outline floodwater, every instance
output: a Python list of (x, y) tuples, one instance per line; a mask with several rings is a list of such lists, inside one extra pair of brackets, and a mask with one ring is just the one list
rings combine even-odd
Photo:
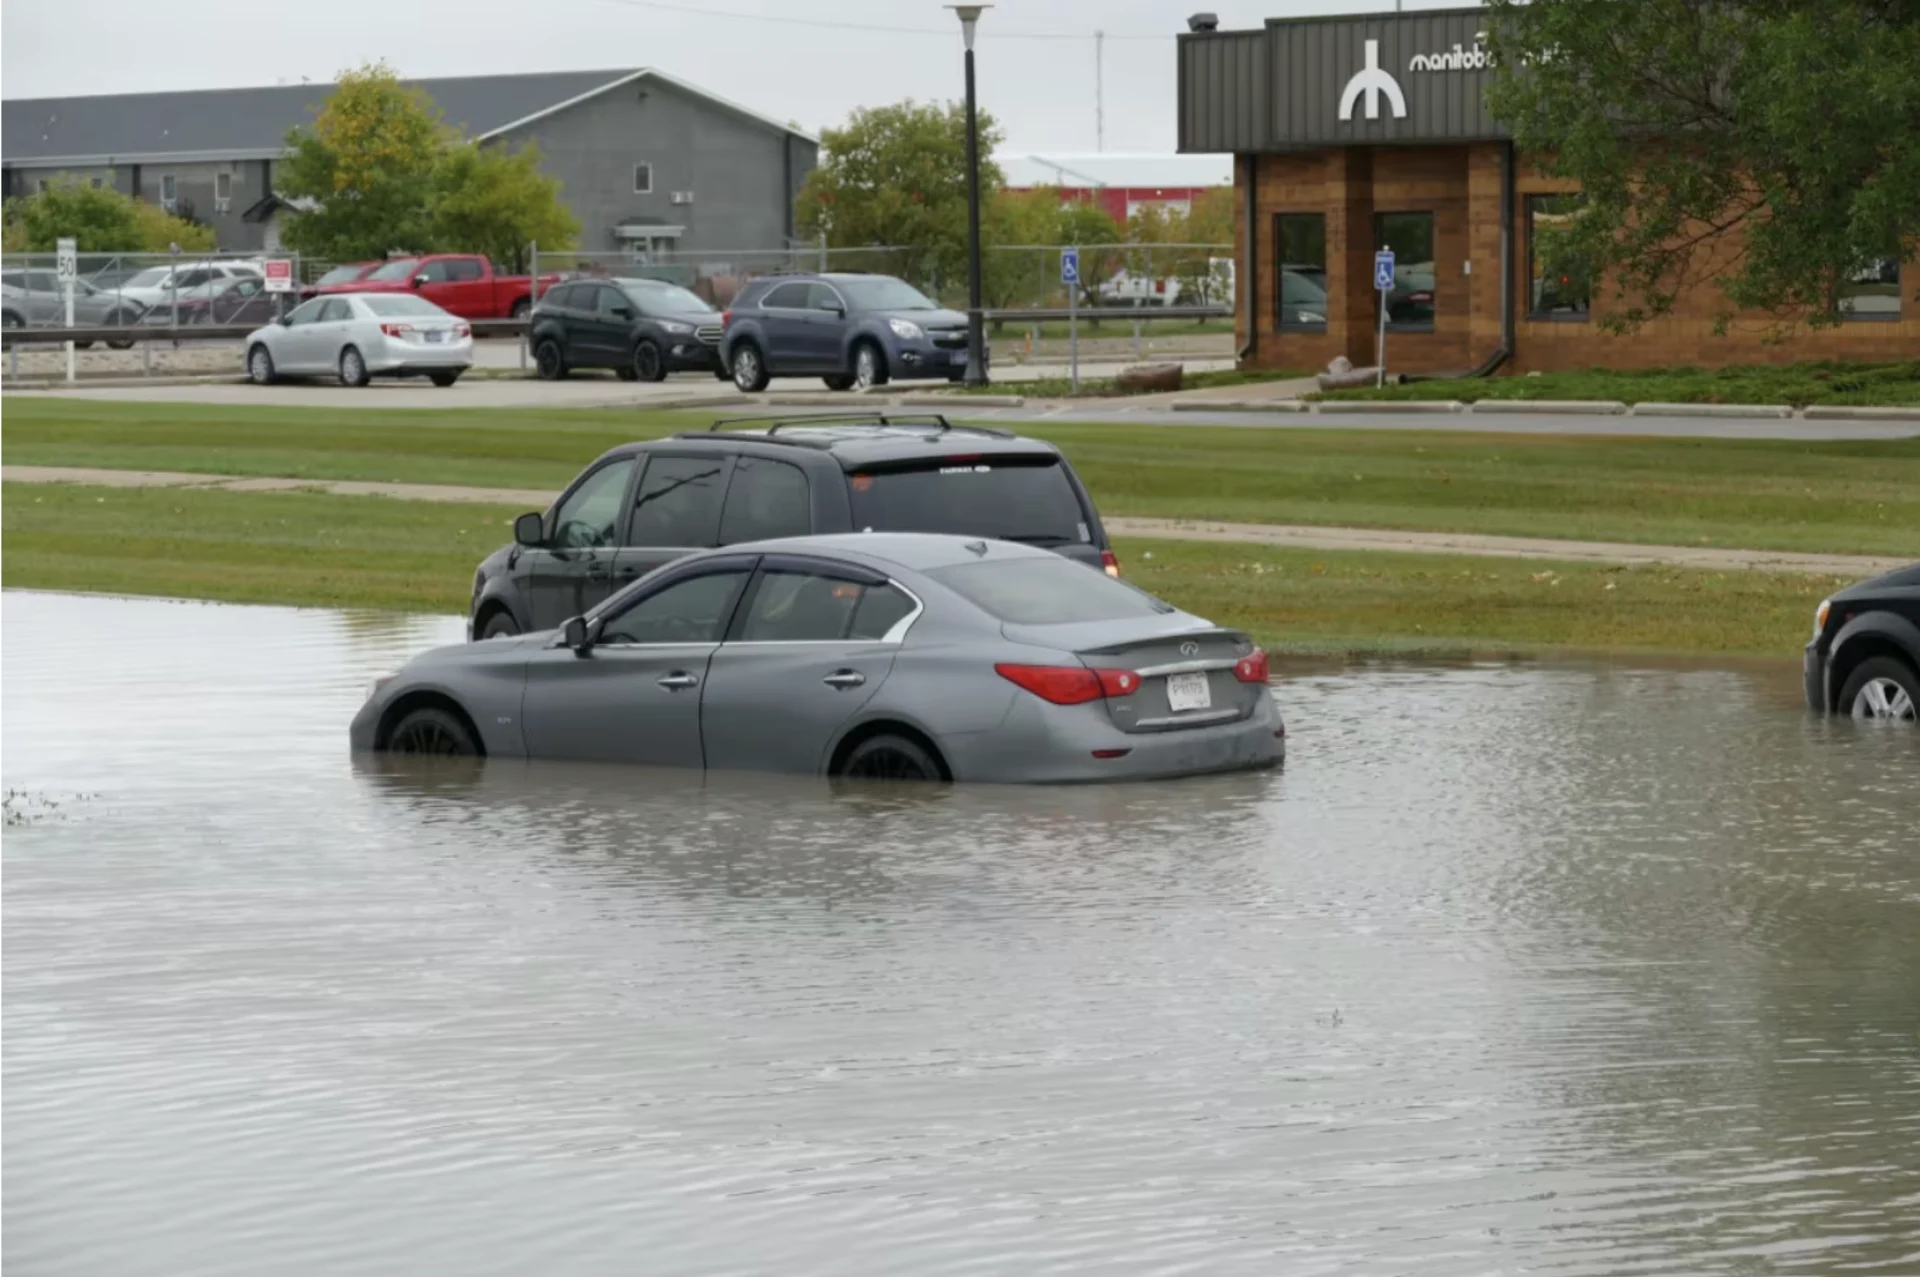
[(1520, 664), (1282, 671), (1292, 757), (1284, 773), (1112, 788), (835, 791), (811, 781), (516, 764), (426, 773), (355, 766), (343, 735), (368, 676), (457, 631), (456, 622), (11, 593), (4, 596), (4, 1262), (11, 1273), (733, 1274), (1920, 1273), (1920, 735), (1804, 718), (1788, 663), (1728, 670)]

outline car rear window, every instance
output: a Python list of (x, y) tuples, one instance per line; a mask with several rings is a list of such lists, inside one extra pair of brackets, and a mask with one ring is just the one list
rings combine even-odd
[(1057, 456), (1011, 457), (945, 457), (906, 467), (889, 466), (857, 471), (847, 477), (855, 527), (876, 532), (926, 532), (989, 537), (1051, 547), (1092, 543), (1091, 531), (1078, 498)]
[(408, 294), (366, 294), (359, 299), (373, 314), (381, 316), (445, 316), (449, 313), (423, 298)]
[(930, 570), (926, 575), (958, 593), (1002, 622), (1029, 625), (1071, 624), (1163, 615), (1175, 611), (1171, 606), (1087, 566), (1067, 559), (1049, 556), (1037, 558), (995, 558)]

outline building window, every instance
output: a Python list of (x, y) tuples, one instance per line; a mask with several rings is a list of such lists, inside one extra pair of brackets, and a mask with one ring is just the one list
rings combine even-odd
[(1277, 298), (1278, 312), (1277, 327), (1283, 331), (1324, 331), (1327, 323), (1327, 287), (1325, 219), (1323, 214), (1282, 213), (1275, 216), (1278, 281)]
[(633, 193), (638, 194), (650, 194), (652, 190), (652, 173), (650, 163), (642, 163), (634, 165), (633, 182)]
[(1900, 264), (1898, 258), (1882, 258), (1871, 263), (1842, 281), (1839, 290), (1839, 309), (1843, 319), (1851, 321), (1882, 321), (1897, 320), (1901, 317)]
[(1578, 194), (1528, 195), (1527, 200), (1527, 229), (1529, 282), (1528, 315), (1531, 319), (1562, 321), (1585, 321), (1590, 315), (1591, 282), (1587, 270), (1567, 262), (1553, 262), (1552, 237), (1566, 229), (1578, 214), (1583, 202)]
[(90, 177), (90, 187), (93, 189), (102, 189), (104, 185), (103, 179), (98, 176)]
[(169, 174), (161, 176), (161, 204), (166, 210), (171, 212), (175, 207), (177, 200), (177, 181), (174, 175)]
[(1375, 250), (1391, 248), (1395, 255), (1395, 286), (1386, 296), (1388, 331), (1433, 331), (1435, 311), (1435, 283), (1434, 216), (1431, 212), (1377, 213), (1375, 220)]
[(230, 206), (232, 191), (232, 172), (221, 172), (214, 175), (214, 203), (216, 212), (225, 212)]

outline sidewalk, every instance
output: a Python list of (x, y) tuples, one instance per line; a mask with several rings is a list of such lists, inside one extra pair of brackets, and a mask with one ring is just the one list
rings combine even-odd
[[(1871, 556), (1819, 554), (1703, 547), (1678, 547), (1391, 530), (1113, 517), (1103, 520), (1109, 533), (1123, 537), (1236, 543), (1280, 548), (1411, 553), (1554, 560), (1639, 566), (1665, 566), (1722, 571), (1762, 570), (1863, 578), (1907, 565), (1908, 560)], [(0, 481), (11, 483), (68, 483), (131, 488), (190, 488), (237, 492), (309, 492), (346, 496), (382, 496), (401, 500), (494, 504), (544, 509), (556, 494), (540, 490), (266, 477), (241, 477), (190, 473), (58, 467), (0, 466)]]

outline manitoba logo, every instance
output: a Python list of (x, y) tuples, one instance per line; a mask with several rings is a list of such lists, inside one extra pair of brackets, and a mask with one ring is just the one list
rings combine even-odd
[(1485, 46), (1486, 32), (1476, 32), (1474, 46), (1468, 49), (1456, 42), (1450, 50), (1428, 54), (1416, 54), (1409, 62), (1409, 71), (1452, 71), (1484, 69), (1493, 65), (1493, 55)]
[(1365, 99), (1365, 119), (1379, 119), (1379, 98), (1385, 94), (1395, 119), (1406, 118), (1407, 108), (1403, 92), (1392, 75), (1379, 65), (1379, 40), (1367, 39), (1364, 43), (1364, 67), (1347, 82), (1338, 105), (1338, 119), (1345, 121), (1352, 120), (1355, 105), (1364, 93)]

